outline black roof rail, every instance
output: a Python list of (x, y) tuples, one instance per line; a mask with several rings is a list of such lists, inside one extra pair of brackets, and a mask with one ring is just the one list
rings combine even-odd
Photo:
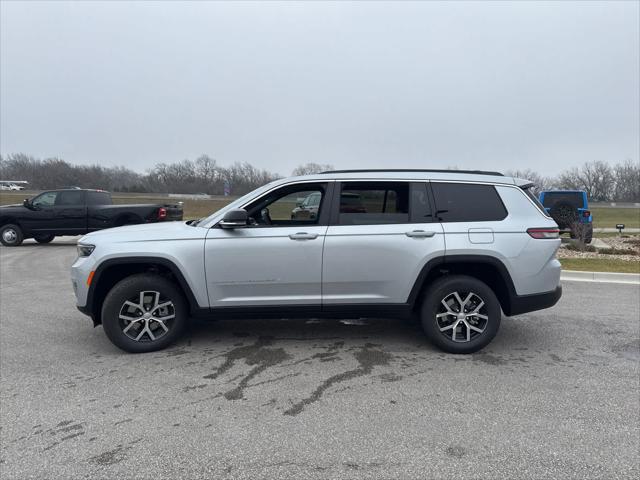
[(321, 174), (344, 173), (390, 172), (414, 172), (437, 173), (450, 173), (473, 174), (483, 175), (504, 176), (504, 174), (499, 172), (476, 170), (467, 170), (445, 169), (352, 169), (350, 170), (333, 170), (321, 172)]

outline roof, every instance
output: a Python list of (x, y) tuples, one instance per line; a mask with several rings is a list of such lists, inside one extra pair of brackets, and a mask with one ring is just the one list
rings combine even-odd
[(350, 170), (333, 170), (322, 172), (322, 174), (339, 173), (353, 173), (376, 172), (407, 172), (448, 173), (475, 174), (498, 176), (504, 176), (502, 173), (498, 172), (478, 170), (469, 170), (447, 169), (352, 169)]
[(329, 171), (317, 174), (285, 178), (276, 182), (282, 184), (300, 180), (307, 180), (325, 181), (329, 179), (336, 180), (411, 180), (422, 181), (426, 180), (441, 181), (465, 181), (483, 183), (518, 185), (529, 183), (529, 181), (507, 177), (498, 172), (493, 172), (470, 170), (445, 170), (391, 169), (369, 169), (365, 170), (343, 170)]

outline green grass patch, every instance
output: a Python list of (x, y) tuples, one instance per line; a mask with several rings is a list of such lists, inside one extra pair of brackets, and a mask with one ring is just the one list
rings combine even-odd
[(593, 217), (593, 223), (595, 228), (615, 228), (616, 224), (625, 224), (626, 228), (640, 228), (640, 208), (616, 208), (595, 207), (590, 209)]
[(563, 269), (568, 270), (589, 271), (606, 272), (629, 273), (640, 273), (640, 260), (627, 261), (619, 259), (578, 258), (561, 258), (560, 261)]

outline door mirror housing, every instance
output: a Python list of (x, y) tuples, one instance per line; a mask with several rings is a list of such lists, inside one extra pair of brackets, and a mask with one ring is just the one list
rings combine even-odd
[(222, 220), (220, 221), (219, 226), (222, 228), (229, 229), (246, 227), (248, 222), (248, 214), (246, 210), (242, 209), (233, 209), (226, 212)]
[(25, 198), (23, 202), (23, 206), (29, 209), (34, 209), (34, 207), (29, 198)]

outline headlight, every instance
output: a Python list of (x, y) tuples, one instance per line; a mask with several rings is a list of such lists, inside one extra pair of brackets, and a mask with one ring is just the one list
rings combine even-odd
[(81, 257), (86, 257), (90, 256), (93, 251), (94, 251), (95, 247), (94, 245), (82, 244), (78, 244), (77, 247), (78, 256)]

